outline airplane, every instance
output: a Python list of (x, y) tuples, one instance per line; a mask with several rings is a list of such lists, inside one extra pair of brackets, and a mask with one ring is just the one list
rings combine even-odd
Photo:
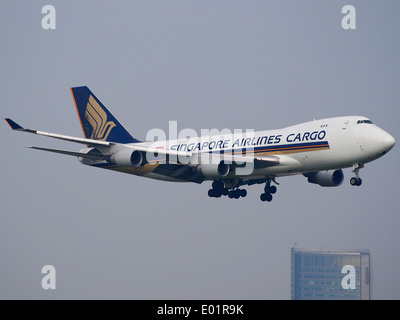
[(72, 94), (83, 132), (84, 138), (63, 135), (24, 128), (9, 118), (5, 119), (13, 130), (74, 142), (87, 146), (78, 152), (72, 151), (30, 146), (29, 148), (77, 157), (82, 164), (165, 181), (201, 183), (205, 181), (212, 181), (211, 189), (208, 190), (208, 196), (214, 198), (225, 196), (236, 199), (247, 196), (247, 190), (240, 187), (258, 184), (266, 184), (259, 200), (270, 202), (277, 190), (277, 177), (303, 174), (309, 182), (324, 187), (340, 186), (344, 179), (343, 168), (353, 168), (354, 177), (350, 178), (350, 185), (359, 186), (363, 183), (358, 171), (367, 163), (376, 160), (391, 150), (395, 144), (394, 138), (367, 118), (362, 116), (350, 116), (321, 119), (295, 125), (281, 129), (189, 137), (155, 141), (139, 141), (130, 134), (86, 86), (70, 88)]

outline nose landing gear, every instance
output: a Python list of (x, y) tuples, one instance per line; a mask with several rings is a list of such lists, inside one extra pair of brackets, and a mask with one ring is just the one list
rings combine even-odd
[(354, 170), (351, 172), (354, 172), (355, 176), (350, 179), (350, 184), (353, 186), (360, 186), (362, 184), (362, 180), (359, 176), (359, 170), (362, 168), (364, 168), (364, 164), (361, 163), (354, 166)]

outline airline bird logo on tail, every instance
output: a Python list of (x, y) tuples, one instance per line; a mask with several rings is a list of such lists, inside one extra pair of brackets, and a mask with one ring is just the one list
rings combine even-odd
[(107, 115), (105, 111), (101, 107), (93, 97), (94, 96), (90, 95), (87, 105), (85, 113), (85, 117), (90, 124), (93, 128), (93, 130), (90, 139), (99, 140), (105, 141), (108, 137), (111, 131), (116, 125), (113, 121), (107, 121)]

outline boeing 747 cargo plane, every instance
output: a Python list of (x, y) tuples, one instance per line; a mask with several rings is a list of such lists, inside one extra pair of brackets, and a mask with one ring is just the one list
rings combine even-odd
[(277, 177), (299, 174), (303, 174), (310, 182), (324, 187), (339, 186), (344, 180), (343, 168), (352, 167), (355, 176), (350, 179), (350, 185), (360, 186), (362, 182), (358, 172), (365, 164), (381, 157), (394, 147), (395, 139), (364, 116), (338, 117), (312, 121), (281, 129), (241, 133), (210, 135), (180, 139), (153, 141), (140, 141), (132, 137), (127, 131), (86, 86), (71, 88), (83, 132), (84, 138), (63, 135), (23, 128), (11, 119), (5, 119), (13, 130), (31, 133), (78, 143), (87, 146), (78, 152), (38, 147), (29, 147), (34, 149), (75, 156), (85, 165), (117, 171), (155, 179), (178, 182), (188, 182), (201, 183), (205, 181), (212, 181), (212, 187), (208, 192), (208, 196), (217, 198), (224, 196), (237, 199), (246, 196), (247, 192), (242, 186), (257, 184), (265, 184), (264, 191), (260, 196), (261, 201), (270, 201), (277, 190)]

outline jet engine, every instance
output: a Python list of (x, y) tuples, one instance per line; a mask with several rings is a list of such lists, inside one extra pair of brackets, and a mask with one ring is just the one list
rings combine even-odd
[(337, 186), (341, 185), (344, 179), (344, 175), (342, 170), (340, 169), (336, 169), (338, 170), (330, 171), (321, 171), (313, 173), (305, 174), (306, 177), (308, 177), (308, 182), (311, 183), (318, 184), (323, 187), (328, 187)]
[(110, 158), (111, 162), (119, 166), (126, 167), (131, 167), (129, 166), (138, 167), (143, 163), (144, 158), (142, 152), (135, 150), (129, 149), (125, 149), (112, 154)]
[(224, 177), (228, 175), (230, 171), (230, 167), (229, 165), (224, 163), (224, 161), (222, 161), (218, 164), (201, 164), (197, 167), (197, 171), (202, 174), (206, 177), (213, 178), (219, 178)]

